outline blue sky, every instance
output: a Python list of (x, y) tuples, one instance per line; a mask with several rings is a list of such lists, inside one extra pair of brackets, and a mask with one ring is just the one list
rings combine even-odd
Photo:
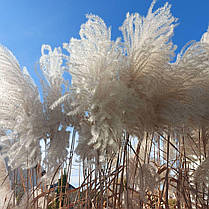
[[(34, 0), (0, 0), (0, 43), (9, 48), (17, 58), (21, 66), (25, 66), (28, 68), (29, 72), (33, 74), (34, 68), (40, 57), (42, 44), (49, 44), (53, 47), (58, 46), (62, 46), (62, 42), (68, 42), (71, 37), (78, 37), (80, 25), (86, 21), (85, 14), (92, 13), (101, 16), (108, 26), (112, 26), (112, 31), (113, 39), (121, 35), (121, 34), (117, 27), (121, 26), (125, 18), (127, 12), (137, 12), (141, 15), (146, 15), (148, 9), (152, 1), (152, 0)], [(209, 24), (209, 0), (200, 0), (202, 1), (192, 0), (188, 1), (184, 0), (169, 0), (168, 2), (173, 5), (171, 10), (174, 16), (179, 18), (179, 24), (175, 30), (175, 34), (173, 39), (174, 43), (178, 45), (178, 52), (189, 40), (199, 40), (203, 32), (205, 32)], [(158, 0), (155, 9), (162, 5), (167, 1), (163, 0)]]

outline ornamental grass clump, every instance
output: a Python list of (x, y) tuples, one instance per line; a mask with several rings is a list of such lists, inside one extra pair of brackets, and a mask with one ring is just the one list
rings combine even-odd
[[(41, 50), (40, 67), (37, 71), (41, 85), (41, 93), (38, 89), (26, 68), (21, 69), (16, 59), (9, 50), (2, 46), (0, 48), (0, 136), (3, 157), (8, 157), (10, 166), (14, 169), (22, 168), (29, 169), (41, 162), (46, 171), (46, 177), (48, 186), (53, 182), (49, 180), (61, 169), (65, 168), (67, 172), (66, 186), (70, 182), (71, 177), (74, 152), (78, 155), (82, 170), (83, 182), (73, 191), (59, 190), (59, 201), (56, 196), (51, 195), (51, 190), (47, 187), (38, 195), (27, 199), (27, 206), (37, 207), (36, 201), (42, 197), (45, 202), (43, 208), (56, 203), (53, 207), (98, 208), (207, 208), (209, 204), (208, 195), (208, 176), (209, 96), (209, 29), (202, 37), (200, 41), (192, 41), (186, 44), (179, 54), (175, 54), (176, 47), (172, 40), (178, 21), (170, 12), (170, 6), (167, 2), (162, 8), (154, 10), (155, 0), (151, 4), (146, 16), (142, 17), (137, 13), (127, 15), (120, 29), (122, 36), (112, 41), (111, 30), (100, 17), (92, 14), (87, 15), (87, 20), (80, 28), (80, 38), (71, 38), (69, 42), (53, 50), (49, 45), (43, 45)], [(73, 78), (70, 84), (65, 78), (64, 73), (68, 73)], [(38, 189), (43, 183), (43, 178), (40, 178)]]

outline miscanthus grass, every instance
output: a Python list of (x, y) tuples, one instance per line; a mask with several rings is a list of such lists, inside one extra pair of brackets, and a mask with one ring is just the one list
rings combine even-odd
[[(81, 25), (79, 39), (71, 38), (69, 42), (60, 47), (53, 49), (48, 45), (43, 45), (41, 50), (40, 69), (36, 69), (41, 85), (41, 93), (25, 67), (21, 68), (13, 54), (5, 46), (0, 46), (0, 139), (2, 156), (7, 159), (9, 170), (10, 188), (7, 180), (0, 179), (0, 183), (6, 187), (0, 187), (0, 191), (7, 187), (10, 195), (9, 199), (2, 193), (5, 204), (1, 207), (12, 208), (135, 208), (208, 208), (209, 178), (208, 170), (209, 166), (208, 150), (209, 118), (209, 30), (203, 34), (201, 40), (187, 43), (178, 55), (174, 54), (176, 47), (171, 40), (178, 21), (170, 12), (170, 6), (167, 2), (162, 8), (154, 10), (155, 1), (153, 1), (146, 16), (142, 17), (138, 13), (132, 14), (128, 13), (120, 29), (122, 36), (115, 40), (111, 40), (111, 30), (100, 17), (92, 14), (87, 15), (87, 22)], [(70, 186), (73, 160), (75, 153), (80, 162), (79, 176), (83, 176), (83, 181), (79, 183), (79, 187), (75, 188)], [(72, 80), (69, 84), (62, 74), (67, 73), (72, 76)], [(2, 174), (6, 175), (7, 169), (2, 162)], [(41, 168), (45, 168), (44, 176)]]

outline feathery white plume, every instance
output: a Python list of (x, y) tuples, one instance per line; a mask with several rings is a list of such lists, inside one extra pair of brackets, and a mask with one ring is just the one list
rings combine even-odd
[(202, 44), (203, 43), (205, 43), (209, 44), (209, 26), (207, 32), (204, 33), (201, 39)]
[(44, 129), (44, 121), (41, 102), (40, 104), (38, 90), (34, 85), (31, 79), (27, 73), (26, 69), (22, 72), (17, 61), (10, 51), (5, 48), (6, 47), (0, 46), (0, 93), (1, 97), (0, 104), (0, 113), (1, 117), (0, 121), (1, 127), (3, 127), (5, 131), (4, 141), (8, 141), (12, 145), (8, 147), (8, 152), (6, 153), (9, 158), (9, 164), (15, 167), (21, 166), (26, 167), (31, 164), (37, 163), (40, 158), (39, 147), (37, 140), (43, 135)]
[[(115, 42), (111, 41), (111, 33), (101, 18), (93, 15), (87, 15), (88, 21), (81, 26), (80, 34), (81, 40), (73, 39), (72, 38), (69, 44), (65, 44), (64, 47), (69, 51), (70, 55), (68, 63), (69, 65), (69, 71), (72, 75), (72, 85), (75, 90), (72, 103), (75, 107), (76, 113), (81, 113), (88, 112), (90, 116), (89, 121), (91, 124), (91, 132), (92, 138), (88, 140), (88, 144), (93, 146), (97, 149), (104, 150), (109, 145), (114, 144), (116, 140), (121, 133), (120, 121), (121, 113), (119, 109), (119, 116), (117, 116), (112, 109), (117, 103), (117, 93), (113, 93), (115, 88), (120, 88), (116, 83), (119, 69), (119, 58), (121, 54), (118, 44), (119, 39)], [(114, 116), (111, 115), (112, 112)]]

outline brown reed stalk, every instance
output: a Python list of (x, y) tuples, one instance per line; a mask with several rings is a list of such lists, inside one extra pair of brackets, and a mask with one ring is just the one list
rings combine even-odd
[(169, 209), (168, 199), (169, 197), (168, 198), (169, 193), (168, 195), (169, 187), (169, 150), (170, 146), (169, 148), (170, 142), (170, 135), (168, 135), (167, 144), (167, 160), (166, 158), (167, 163), (166, 161), (167, 165), (166, 164), (167, 168), (165, 179), (166, 185), (165, 199), (166, 205), (165, 204), (166, 208), (167, 209)]

